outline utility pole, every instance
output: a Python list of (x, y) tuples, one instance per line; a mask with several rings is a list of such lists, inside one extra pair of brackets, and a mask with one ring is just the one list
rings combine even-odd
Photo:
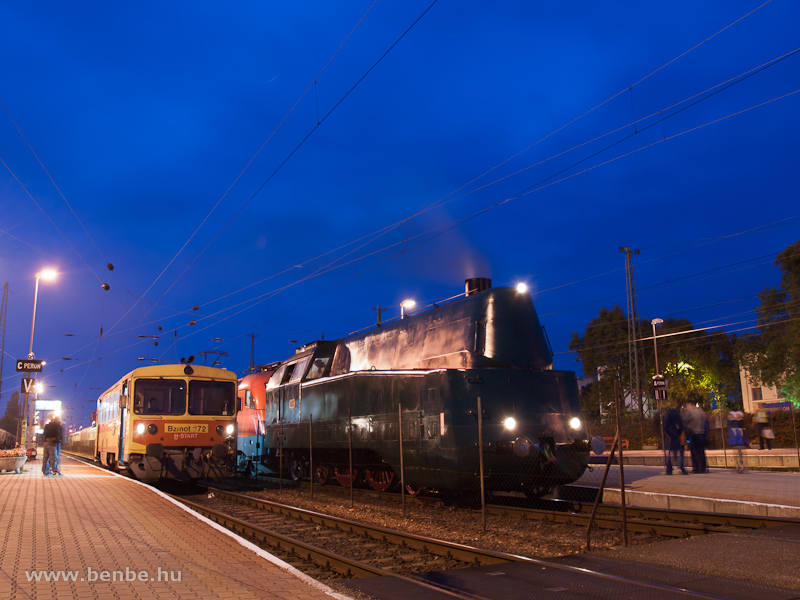
[(633, 250), (628, 247), (619, 247), (620, 252), (625, 254), (627, 305), (629, 370), (631, 398), (637, 401), (641, 418), (644, 414), (641, 383), (645, 369), (644, 350), (639, 341), (641, 337), (641, 332), (638, 314), (638, 307), (632, 262), (632, 255), (639, 255), (640, 251), (637, 249)]
[(386, 311), (386, 307), (376, 306), (378, 307), (372, 307), (372, 310), (377, 311), (377, 327), (381, 327), (382, 325), (382, 311)]
[(251, 338), (251, 345), (250, 366), (250, 372), (252, 372), (255, 365), (254, 356), (254, 338), (259, 336), (256, 334), (248, 334)]

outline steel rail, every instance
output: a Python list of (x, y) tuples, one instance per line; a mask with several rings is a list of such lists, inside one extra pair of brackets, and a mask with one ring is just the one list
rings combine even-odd
[[(331, 568), (335, 565), (346, 573), (357, 577), (384, 576), (391, 577), (458, 598), (468, 598), (483, 600), (478, 596), (443, 585), (432, 583), (413, 576), (408, 577), (378, 568), (298, 541), (183, 499), (173, 496), (174, 499), (233, 531), (238, 532), (280, 547), (299, 556)], [(730, 600), (722, 596), (651, 582), (627, 578), (580, 567), (555, 563), (544, 560), (495, 552), (454, 544), (455, 546), (505, 558), (504, 562), (523, 562), (538, 566), (597, 578), (612, 582), (708, 600)], [(207, 488), (223, 496), (235, 496), (247, 500), (244, 505), (259, 506), (276, 504), (281, 514), (286, 514), (283, 509), (290, 509), (289, 514), (295, 510), (317, 517), (327, 517), (332, 520), (361, 526), (362, 524), (301, 509), (297, 509), (214, 488)], [(399, 532), (394, 532), (406, 537), (426, 539), (449, 547), (450, 543)], [(324, 559), (325, 563), (317, 562)], [(370, 529), (385, 529), (376, 527)], [(255, 500), (255, 504), (248, 501)]]
[[(712, 513), (671, 509), (656, 509), (628, 506), (628, 524), (632, 532), (653, 533), (669, 537), (685, 537), (709, 533), (729, 533), (749, 529), (754, 529), (800, 523), (800, 519), (724, 513)], [(497, 516), (585, 525), (588, 521), (589, 515), (583, 511), (583, 502), (568, 502), (573, 507), (577, 506), (578, 510), (573, 509), (564, 511), (516, 507), (493, 504), (486, 504), (487, 513)], [(621, 509), (619, 505), (600, 504), (595, 522), (598, 527), (610, 529), (618, 529), (622, 527)], [(400, 495), (383, 493), (368, 489), (356, 489), (355, 492), (366, 497), (393, 502), (400, 502)], [(418, 497), (406, 499), (425, 504), (441, 503), (442, 499)], [(334, 486), (324, 486), (324, 491), (332, 493), (342, 493), (349, 492), (349, 488), (341, 488)], [(292, 482), (299, 488), (309, 485), (304, 482)]]
[(526, 560), (525, 557), (490, 550), (482, 549), (429, 537), (399, 531), (379, 526), (375, 526), (286, 505), (212, 487), (207, 487), (217, 498), (231, 500), (241, 504), (255, 507), (275, 513), (290, 516), (299, 520), (332, 528), (380, 541), (385, 541), (406, 547), (481, 565), (499, 564)]
[[(628, 507), (628, 525), (632, 531), (647, 532), (655, 532), (662, 536), (679, 537), (709, 533), (727, 533), (739, 531), (743, 529), (755, 529), (800, 523), (800, 519), (724, 513), (711, 513), (681, 510)], [(589, 519), (589, 514), (581, 511), (571, 511), (567, 512), (546, 510), (496, 506), (486, 507), (493, 515), (517, 518), (522, 520), (533, 519), (578, 524), (586, 524)], [(621, 526), (621, 508), (617, 505), (600, 505), (595, 521), (597, 525), (609, 528), (617, 528)]]

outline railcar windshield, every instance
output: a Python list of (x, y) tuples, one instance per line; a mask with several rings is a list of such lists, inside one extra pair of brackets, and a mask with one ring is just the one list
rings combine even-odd
[(166, 379), (136, 379), (134, 392), (135, 396), (134, 409), (134, 414), (157, 415), (181, 415), (185, 413), (186, 407), (186, 382), (182, 380)]
[(234, 382), (196, 381), (189, 381), (189, 415), (220, 415), (225, 416), (234, 414), (236, 392)]

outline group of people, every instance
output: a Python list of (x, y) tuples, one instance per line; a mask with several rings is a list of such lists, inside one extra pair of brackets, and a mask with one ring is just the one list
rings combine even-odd
[[(689, 474), (684, 465), (684, 443), (689, 443), (694, 473), (708, 473), (705, 450), (709, 429), (708, 419), (699, 404), (694, 402), (687, 402), (670, 408), (664, 418), (663, 429), (669, 440), (668, 451), (666, 458), (666, 475), (672, 475), (674, 462), (680, 469), (682, 474)], [(727, 446), (738, 450), (737, 471), (744, 472), (742, 457), (742, 449), (749, 446), (749, 437), (745, 426), (744, 413), (740, 411), (731, 411), (728, 415), (728, 433)], [(771, 441), (774, 437), (767, 411), (761, 408), (754, 416), (754, 422), (758, 431), (760, 449), (772, 449)]]
[(668, 410), (664, 419), (664, 430), (669, 439), (669, 451), (666, 458), (666, 474), (671, 475), (673, 471), (673, 462), (677, 462), (679, 468), (682, 474), (686, 475), (689, 473), (684, 466), (684, 438), (689, 444), (692, 461), (693, 473), (709, 473), (706, 460), (705, 447), (709, 429), (708, 421), (704, 412), (696, 403), (688, 402), (681, 406), (672, 407)]
[(60, 463), (61, 447), (63, 435), (63, 428), (59, 417), (55, 416), (43, 427), (44, 445), (42, 471), (44, 476), (48, 476), (52, 475), (61, 476), (60, 467)]

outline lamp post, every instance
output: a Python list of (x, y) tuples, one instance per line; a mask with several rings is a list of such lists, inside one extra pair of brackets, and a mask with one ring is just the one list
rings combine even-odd
[(405, 310), (406, 308), (410, 309), (414, 307), (416, 303), (413, 299), (407, 299), (402, 302), (400, 306), (401, 310), (401, 319), (403, 319), (405, 315)]
[[(33, 342), (38, 293), (39, 282), (40, 278), (46, 280), (53, 280), (57, 275), (56, 271), (52, 269), (45, 269), (36, 274), (35, 279), (35, 288), (31, 328), (31, 332), (28, 359), (32, 361), (35, 357), (33, 351)], [(21, 446), (24, 447), (28, 434), (28, 426), (30, 410), (30, 394), (25, 392), (25, 407), (23, 416), (23, 420), (21, 436)]]
[[(658, 361), (656, 333), (656, 326), (663, 323), (663, 319), (657, 318), (651, 321), (653, 332), (654, 351), (655, 363), (655, 374), (654, 381), (661, 379), (662, 377), (659, 371)], [(657, 407), (659, 414), (661, 443), (664, 454), (666, 464), (667, 451), (664, 442), (663, 412), (661, 405), (661, 396), (659, 390), (654, 390), (656, 395)]]

